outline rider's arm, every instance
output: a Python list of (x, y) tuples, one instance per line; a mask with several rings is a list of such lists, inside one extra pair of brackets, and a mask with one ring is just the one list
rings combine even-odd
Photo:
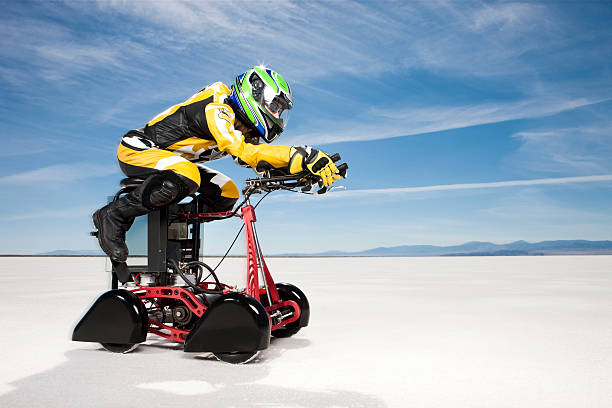
[(230, 106), (220, 103), (209, 103), (205, 109), (206, 118), (209, 130), (217, 142), (219, 150), (226, 152), (246, 163), (252, 168), (257, 169), (259, 163), (270, 165), (275, 168), (285, 168), (293, 174), (306, 170), (319, 177), (324, 186), (328, 186), (341, 178), (338, 170), (328, 155), (316, 149), (308, 147), (291, 147), (275, 145), (255, 145), (245, 142), (242, 133), (234, 128), (235, 115)]
[(258, 163), (266, 162), (276, 168), (288, 167), (290, 159), (290, 147), (277, 145), (255, 145), (245, 142), (242, 133), (234, 128), (235, 115), (230, 106), (222, 103), (209, 103), (205, 109), (206, 119), (209, 130), (217, 142), (218, 149), (238, 158), (253, 168), (256, 168)]

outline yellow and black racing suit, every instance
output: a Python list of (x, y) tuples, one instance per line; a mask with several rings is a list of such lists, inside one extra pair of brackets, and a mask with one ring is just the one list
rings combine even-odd
[(118, 149), (118, 157), (122, 171), (129, 177), (145, 177), (160, 171), (170, 170), (177, 174), (185, 183), (190, 193), (197, 191), (206, 196), (209, 202), (216, 203), (214, 210), (221, 211), (231, 208), (239, 196), (238, 188), (230, 178), (201, 164), (202, 163), (230, 155), (240, 163), (256, 168), (259, 163), (265, 162), (276, 168), (287, 167), (290, 157), (290, 147), (274, 145), (260, 145), (246, 142), (243, 134), (234, 127), (235, 113), (227, 101), (230, 91), (224, 83), (217, 82), (208, 86), (185, 101), (169, 108), (155, 117), (141, 129), (129, 131), (122, 139)]

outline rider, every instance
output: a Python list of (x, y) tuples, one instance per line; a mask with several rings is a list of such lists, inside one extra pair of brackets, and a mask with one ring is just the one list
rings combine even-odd
[(340, 179), (339, 171), (327, 154), (307, 146), (260, 145), (260, 139), (269, 144), (278, 137), (286, 125), (289, 111), (293, 105), (293, 97), (289, 86), (278, 73), (264, 66), (255, 66), (237, 77), (229, 90), (222, 82), (213, 83), (183, 102), (169, 108), (155, 117), (142, 128), (130, 131), (123, 137), (118, 149), (118, 158), (121, 169), (127, 176), (146, 178), (145, 182), (131, 192), (96, 211), (93, 218), (101, 248), (113, 261), (126, 262), (128, 249), (125, 243), (125, 234), (137, 216), (143, 215), (172, 203), (176, 203), (197, 191), (206, 211), (229, 211), (239, 197), (238, 189), (230, 177), (200, 164), (229, 155), (239, 164), (259, 171), (277, 169), (293, 174), (306, 170), (319, 177), (325, 187)]

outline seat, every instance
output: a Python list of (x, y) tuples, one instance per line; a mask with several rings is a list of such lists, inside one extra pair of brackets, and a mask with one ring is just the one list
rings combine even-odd
[(120, 182), (120, 188), (136, 187), (142, 184), (145, 180), (145, 178), (137, 177), (129, 177), (122, 179)]

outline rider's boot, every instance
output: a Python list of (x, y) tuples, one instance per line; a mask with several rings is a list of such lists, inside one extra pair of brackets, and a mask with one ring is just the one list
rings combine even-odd
[(126, 262), (128, 254), (128, 249), (125, 243), (125, 235), (131, 226), (136, 216), (144, 215), (152, 210), (144, 206), (135, 191), (112, 202), (96, 211), (93, 215), (94, 224), (98, 231), (98, 238), (100, 246), (105, 253), (113, 260), (119, 262)]
[(98, 238), (100, 246), (107, 255), (114, 261), (123, 262), (127, 261), (128, 251), (124, 236), (131, 226), (136, 216), (143, 215), (160, 208), (174, 201), (180, 200), (188, 193), (182, 183), (174, 176), (165, 174), (159, 174), (148, 178), (144, 183), (131, 192), (96, 211), (93, 216), (94, 225), (98, 230)]

